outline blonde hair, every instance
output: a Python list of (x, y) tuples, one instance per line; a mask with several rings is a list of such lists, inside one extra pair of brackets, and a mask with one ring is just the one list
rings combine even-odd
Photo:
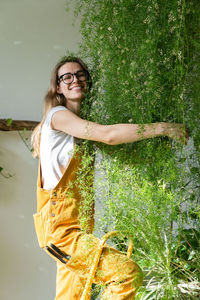
[(43, 116), (41, 121), (36, 127), (33, 131), (32, 135), (31, 136), (31, 143), (33, 148), (33, 152), (32, 153), (33, 157), (40, 156), (40, 148), (41, 130), (44, 122), (46, 118), (47, 114), (52, 107), (55, 107), (60, 105), (62, 106), (66, 106), (66, 101), (67, 101), (64, 95), (58, 93), (57, 91), (57, 87), (59, 83), (58, 72), (61, 66), (68, 62), (75, 62), (79, 63), (81, 67), (85, 70), (87, 74), (88, 88), (89, 90), (91, 87), (91, 77), (87, 67), (81, 59), (76, 57), (70, 56), (65, 56), (57, 63), (53, 70), (51, 75), (50, 84), (47, 92), (44, 98), (44, 105)]

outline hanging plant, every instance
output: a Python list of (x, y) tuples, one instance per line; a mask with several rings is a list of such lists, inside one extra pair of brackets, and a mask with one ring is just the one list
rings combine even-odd
[[(200, 290), (199, 277), (199, 202), (200, 124), (199, 120), (200, 104), (200, 88), (199, 84), (200, 74), (199, 34), (200, 20), (199, 2), (195, 0), (186, 1), (134, 0), (75, 0), (75, 17), (81, 17), (81, 30), (82, 38), (79, 54), (87, 62), (93, 74), (93, 85), (90, 96), (82, 112), (91, 120), (102, 124), (133, 123), (141, 124), (141, 135), (144, 124), (155, 122), (170, 122), (183, 123), (189, 129), (190, 137), (188, 144), (184, 146), (165, 137), (140, 141), (136, 143), (111, 146), (96, 144), (94, 150), (98, 159), (95, 164), (96, 171), (99, 175), (95, 177), (95, 201), (101, 201), (103, 208), (100, 214), (96, 211), (97, 227), (104, 231), (115, 229), (119, 231), (119, 238), (114, 240), (118, 248), (126, 249), (124, 242), (128, 238), (134, 239), (134, 258), (142, 268), (145, 274), (144, 285), (140, 290), (136, 299), (197, 299)], [(82, 219), (84, 224), (91, 202), (91, 194), (79, 174), (80, 187), (84, 187)], [(90, 161), (90, 154), (86, 151), (83, 164), (84, 169)], [(90, 107), (90, 113), (88, 117), (88, 102)], [(123, 245), (117, 245), (120, 240)]]

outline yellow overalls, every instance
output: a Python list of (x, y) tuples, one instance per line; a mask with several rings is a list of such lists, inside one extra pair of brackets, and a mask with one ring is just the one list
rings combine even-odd
[[(78, 217), (78, 213), (81, 197), (78, 188), (74, 183), (76, 178), (76, 171), (80, 165), (81, 161), (80, 156), (74, 154), (67, 167), (61, 179), (53, 190), (44, 190), (41, 186), (40, 165), (39, 165), (37, 189), (37, 212), (34, 216), (35, 226), (39, 244), (45, 251), (57, 261), (56, 295), (55, 300), (80, 300), (95, 252), (98, 246), (99, 239), (91, 234), (82, 233)], [(137, 264), (118, 251), (106, 245), (105, 245), (99, 262), (97, 271), (95, 276), (94, 283), (106, 286), (101, 298), (110, 300), (133, 299), (136, 292), (142, 281), (142, 273)], [(60, 255), (56, 256), (54, 249), (61, 251), (61, 253), (66, 255), (66, 259), (60, 259)]]

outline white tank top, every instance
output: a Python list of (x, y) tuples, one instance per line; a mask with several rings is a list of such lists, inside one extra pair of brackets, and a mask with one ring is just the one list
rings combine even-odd
[(67, 108), (63, 106), (58, 106), (51, 109), (48, 113), (44, 123), (42, 127), (41, 133), (40, 150), (40, 159), (42, 175), (43, 188), (49, 190), (55, 187), (62, 176), (63, 175), (60, 169), (60, 165), (65, 169), (69, 161), (73, 154), (74, 146), (74, 137), (61, 131), (51, 129), (51, 121), (52, 117), (55, 112), (63, 110), (67, 110)]

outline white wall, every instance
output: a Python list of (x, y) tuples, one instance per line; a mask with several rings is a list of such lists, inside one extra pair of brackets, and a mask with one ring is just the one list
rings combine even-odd
[[(65, 11), (66, 0), (0, 0), (0, 46), (1, 50), (0, 61), (0, 118), (9, 118), (25, 120), (41, 120), (42, 106), (43, 97), (48, 85), (51, 70), (59, 58), (64, 55), (66, 50), (77, 51), (80, 38), (78, 19), (75, 27), (72, 27), (73, 13)], [(32, 216), (36, 210), (36, 194), (37, 160), (33, 160), (30, 153), (19, 136), (17, 132), (0, 132), (0, 167), (14, 176), (7, 179), (0, 174), (0, 217), (1, 221), (0, 232), (0, 300), (53, 300), (55, 295), (55, 283), (56, 269), (54, 261), (39, 248), (36, 238)]]
[(48, 85), (51, 71), (55, 64), (66, 52), (66, 50), (73, 51), (77, 51), (80, 39), (79, 26), (79, 20), (76, 20), (75, 27), (71, 26), (74, 19), (72, 12), (66, 12), (66, 0), (0, 0), (0, 47), (1, 51), (0, 60), (0, 102), (1, 106), (0, 113), (0, 118), (6, 118), (10, 117), (14, 119), (41, 120), (41, 105), (43, 97)]

